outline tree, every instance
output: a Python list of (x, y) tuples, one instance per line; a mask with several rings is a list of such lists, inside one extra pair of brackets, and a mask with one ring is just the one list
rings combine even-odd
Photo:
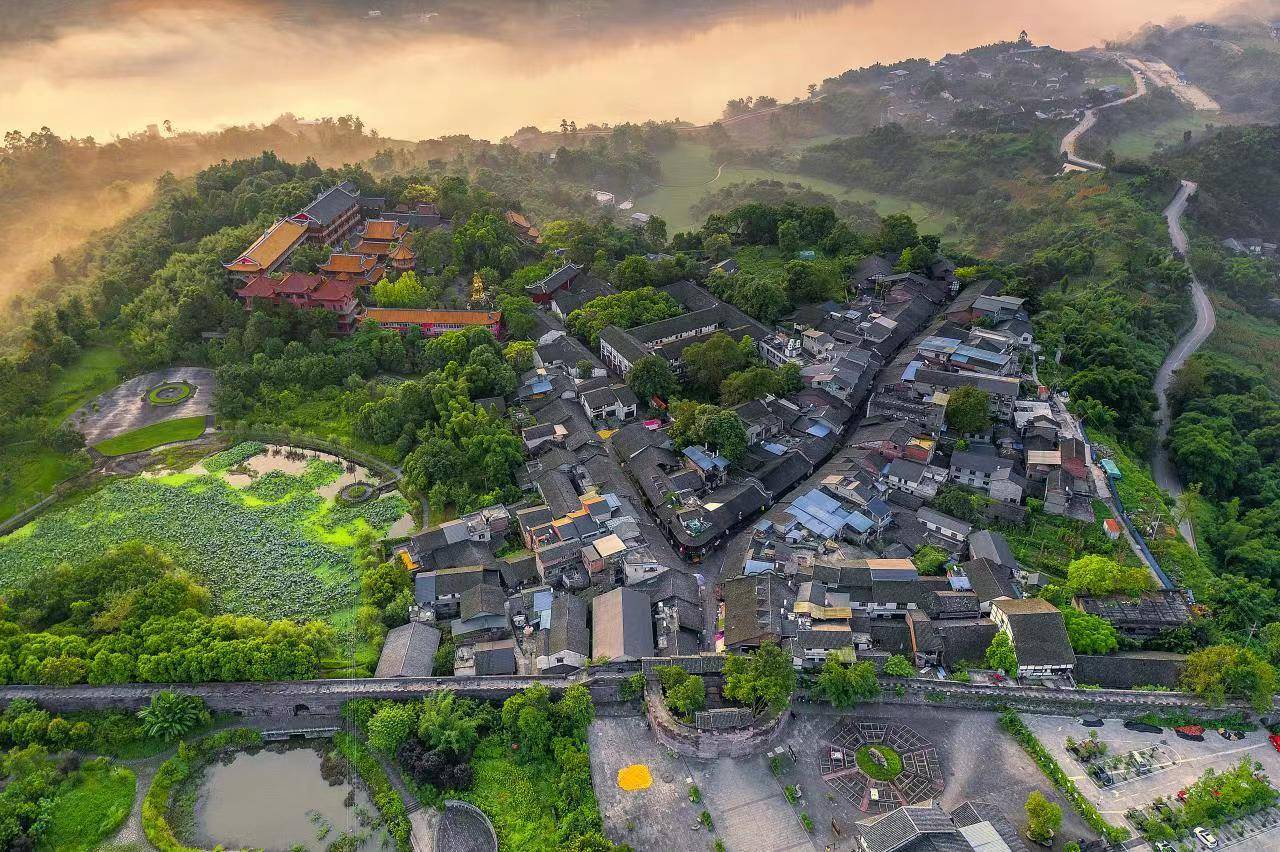
[(1048, 800), (1040, 791), (1036, 790), (1031, 793), (1026, 801), (1025, 808), (1028, 821), (1028, 836), (1036, 842), (1047, 841), (1052, 838), (1057, 830), (1061, 826), (1062, 818), (1060, 806)]
[(924, 545), (915, 552), (913, 559), (920, 574), (926, 576), (936, 576), (943, 573), (943, 569), (951, 558), (948, 552), (935, 545)]
[(779, 224), (777, 231), (777, 240), (779, 251), (784, 258), (792, 258), (799, 251), (801, 238), (799, 222), (792, 220), (788, 220)]
[(413, 308), (427, 307), (438, 301), (441, 289), (435, 279), (421, 280), (414, 271), (403, 272), (395, 281), (387, 278), (378, 281), (372, 288), (374, 299), (380, 307)]
[(1090, 595), (1101, 596), (1117, 594), (1133, 597), (1154, 588), (1154, 581), (1147, 569), (1139, 566), (1123, 566), (1104, 556), (1091, 554), (1074, 559), (1067, 567), (1067, 579), (1065, 586), (1072, 595)]
[(138, 711), (137, 716), (141, 723), (141, 728), (146, 735), (172, 741), (183, 737), (202, 725), (210, 722), (210, 715), (203, 700), (197, 696), (178, 693), (165, 690), (153, 695), (148, 706)]
[(502, 324), (510, 338), (517, 340), (523, 340), (531, 338), (538, 324), (535, 304), (529, 297), (522, 294), (504, 294), (497, 297), (496, 306), (502, 313)]
[(504, 351), (504, 357), (515, 373), (524, 374), (533, 368), (535, 347), (532, 341), (522, 340), (517, 340), (508, 344)]
[(749, 656), (739, 655), (729, 655), (725, 661), (723, 694), (725, 698), (758, 711), (766, 707), (778, 712), (785, 708), (795, 687), (795, 672), (789, 657), (776, 643), (766, 642)]
[(886, 662), (883, 670), (884, 674), (891, 677), (906, 678), (915, 677), (917, 673), (914, 666), (903, 656), (895, 654), (890, 656)]
[(996, 633), (985, 653), (984, 660), (987, 668), (1002, 671), (1010, 677), (1017, 677), (1018, 663), (1015, 651), (1007, 634), (1001, 631)]
[(946, 404), (945, 415), (947, 425), (959, 435), (983, 433), (992, 426), (989, 410), (990, 396), (986, 391), (970, 386), (963, 386), (952, 391)]
[(451, 692), (442, 692), (423, 699), (418, 712), (416, 731), (420, 740), (431, 750), (441, 749), (457, 757), (469, 755), (480, 740), (479, 730), (484, 721), (475, 702), (465, 698), (460, 698)]
[(1072, 607), (1063, 607), (1063, 613), (1067, 631), (1073, 651), (1079, 654), (1101, 655), (1110, 653), (1118, 648), (1118, 634), (1114, 627), (1105, 619), (1077, 610)]
[(304, 243), (292, 252), (289, 257), (290, 268), (295, 271), (309, 274), (318, 272), (318, 267), (328, 262), (332, 251), (327, 245), (316, 243)]
[(613, 273), (613, 282), (619, 289), (624, 291), (637, 289), (650, 286), (655, 283), (655, 278), (653, 266), (643, 255), (632, 255), (625, 258), (615, 266)]
[(666, 358), (655, 355), (646, 355), (635, 362), (626, 377), (627, 384), (641, 401), (646, 403), (651, 399), (656, 397), (665, 401), (671, 399), (680, 389), (679, 380)]
[(1182, 678), (1182, 686), (1212, 704), (1219, 704), (1227, 697), (1237, 697), (1249, 699), (1260, 712), (1270, 707), (1277, 688), (1277, 676), (1275, 668), (1250, 649), (1234, 645), (1217, 645), (1190, 653)]
[(367, 728), (367, 736), (370, 747), (387, 755), (394, 755), (402, 744), (415, 732), (418, 715), (416, 709), (411, 704), (397, 703), (388, 703), (383, 706), (370, 718)]
[(887, 255), (898, 256), (906, 249), (916, 245), (920, 240), (917, 227), (913, 220), (907, 214), (892, 214), (882, 218), (880, 231), (875, 240), (877, 250)]
[(701, 677), (692, 674), (678, 666), (661, 666), (656, 669), (659, 680), (662, 685), (666, 702), (669, 708), (683, 718), (691, 719), (694, 713), (706, 707), (706, 698), (705, 683)]
[(775, 369), (763, 366), (757, 366), (734, 373), (723, 380), (720, 385), (720, 403), (725, 406), (732, 406), (744, 402), (762, 398), (770, 394), (777, 394), (782, 391), (780, 374)]
[(736, 342), (726, 333), (717, 332), (703, 343), (695, 343), (685, 349), (681, 359), (690, 381), (709, 395), (717, 393), (726, 377), (746, 367), (754, 358), (754, 347)]
[(783, 267), (787, 293), (791, 301), (796, 304), (804, 304), (828, 300), (834, 295), (835, 281), (828, 271), (809, 261), (792, 260)]
[(860, 701), (870, 700), (879, 695), (879, 687), (873, 662), (866, 661), (858, 663), (849, 664), (830, 654), (826, 659), (817, 679), (815, 694), (829, 701), (834, 707), (845, 708), (853, 706)]
[(594, 717), (594, 704), (587, 686), (576, 684), (567, 688), (552, 709), (552, 715), (555, 720), (558, 735), (580, 742), (585, 741), (588, 729)]
[(747, 441), (745, 425), (735, 412), (713, 405), (687, 400), (678, 400), (669, 407), (673, 422), (667, 432), (678, 448), (697, 445), (708, 445), (731, 462), (739, 461), (746, 453)]

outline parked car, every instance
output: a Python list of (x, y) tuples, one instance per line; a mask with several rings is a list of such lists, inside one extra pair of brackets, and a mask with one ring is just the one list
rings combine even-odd
[(1197, 725), (1185, 725), (1174, 728), (1176, 735), (1183, 739), (1197, 741), (1203, 741), (1205, 729), (1201, 726)]
[(1158, 726), (1135, 720), (1129, 720), (1124, 723), (1124, 727), (1130, 730), (1147, 733), (1162, 733), (1163, 729)]
[(1102, 727), (1104, 723), (1102, 718), (1095, 715), (1090, 714), (1081, 716), (1081, 724), (1086, 727)]
[(1280, 734), (1273, 734), (1269, 736), (1269, 741), (1278, 752), (1280, 752)]
[(1222, 738), (1230, 741), (1239, 740), (1244, 738), (1244, 733), (1240, 731), (1219, 728), (1217, 732)]
[(1187, 797), (1187, 789), (1182, 789), (1177, 792), (1176, 797), (1180, 802), (1185, 802)]
[(1153, 846), (1154, 852), (1173, 852), (1172, 847), (1169, 843), (1162, 841), (1156, 841)]
[(1197, 839), (1205, 846), (1212, 849), (1218, 847), (1218, 840), (1214, 834), (1202, 827), (1196, 827), (1193, 832)]

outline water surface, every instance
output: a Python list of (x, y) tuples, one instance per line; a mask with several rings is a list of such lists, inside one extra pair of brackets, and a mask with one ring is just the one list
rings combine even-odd
[(296, 747), (283, 751), (260, 751), (255, 754), (238, 753), (227, 763), (216, 763), (209, 767), (197, 802), (197, 823), (202, 849), (220, 844), (228, 849), (253, 848), (286, 852), (297, 844), (320, 851), (346, 833), (354, 836), (363, 833), (371, 835), (357, 847), (357, 852), (373, 852), (382, 848), (382, 831), (372, 832), (361, 823), (361, 812), (376, 816), (376, 811), (365, 792), (344, 781), (334, 784), (322, 776), (322, 754), (311, 748)]

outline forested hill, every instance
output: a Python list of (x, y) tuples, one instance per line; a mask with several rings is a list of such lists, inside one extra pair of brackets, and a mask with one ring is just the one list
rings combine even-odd
[(1188, 148), (1178, 148), (1158, 158), (1159, 162), (1177, 174), (1200, 184), (1194, 215), (1201, 224), (1221, 237), (1275, 235), (1280, 232), (1280, 126), (1224, 127), (1201, 142)]

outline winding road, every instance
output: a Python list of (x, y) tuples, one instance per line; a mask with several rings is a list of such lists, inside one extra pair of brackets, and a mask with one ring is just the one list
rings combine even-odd
[[(1158, 403), (1156, 440), (1152, 458), (1153, 479), (1160, 488), (1176, 498), (1183, 492), (1183, 485), (1169, 457), (1166, 442), (1171, 423), (1171, 415), (1167, 395), (1175, 374), (1211, 335), (1216, 325), (1214, 309), (1203, 286), (1191, 270), (1190, 282), (1195, 318), (1192, 328), (1183, 335), (1168, 353), (1156, 376), (1153, 387)], [(1079, 138), (1096, 124), (1099, 111), (1129, 102), (1145, 94), (1149, 88), (1147, 75), (1123, 56), (1115, 55), (1116, 59), (1128, 69), (1135, 79), (1136, 90), (1134, 94), (1086, 111), (1084, 118), (1063, 137), (1060, 148), (1068, 163), (1086, 169), (1103, 169), (1102, 165), (1079, 157), (1076, 152)], [(1178, 192), (1164, 212), (1172, 244), (1177, 252), (1185, 258), (1190, 241), (1181, 223), (1188, 201), (1198, 188), (1194, 182), (1182, 179)], [(1193, 527), (1189, 519), (1183, 519), (1178, 526), (1181, 534), (1192, 548), (1196, 547)], [(1153, 80), (1150, 85), (1161, 86), (1161, 81)]]
[[(1156, 443), (1152, 460), (1153, 478), (1160, 487), (1175, 498), (1183, 492), (1182, 483), (1169, 457), (1166, 441), (1171, 423), (1171, 415), (1167, 395), (1175, 374), (1211, 335), (1216, 325), (1216, 318), (1212, 304), (1203, 286), (1191, 271), (1190, 285), (1195, 313), (1195, 321), (1192, 327), (1175, 345), (1167, 355), (1156, 376), (1154, 387), (1158, 402)], [(1190, 197), (1197, 189), (1197, 184), (1184, 179), (1177, 194), (1164, 213), (1173, 245), (1178, 252), (1185, 257), (1189, 242), (1181, 221)], [(1185, 540), (1195, 549), (1194, 529), (1189, 519), (1183, 519), (1178, 526)]]

